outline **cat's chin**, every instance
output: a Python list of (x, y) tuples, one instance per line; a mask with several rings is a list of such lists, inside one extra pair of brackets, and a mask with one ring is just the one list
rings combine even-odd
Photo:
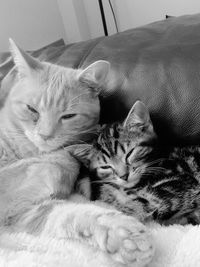
[(54, 151), (60, 148), (58, 147), (60, 146), (56, 146), (50, 145), (48, 143), (44, 142), (37, 141), (33, 140), (30, 140), (37, 148), (41, 153), (48, 153), (52, 151)]
[(47, 147), (49, 146), (45, 147), (47, 146), (37, 146), (37, 147), (41, 153), (47, 153), (57, 150), (57, 148)]
[(41, 153), (48, 153), (57, 149), (58, 148), (53, 148), (47, 145), (44, 145), (38, 144), (34, 142), (33, 143)]
[(50, 141), (45, 141), (40, 138), (36, 137), (27, 131), (25, 132), (26, 136), (33, 145), (42, 153), (48, 153), (52, 151), (56, 150), (60, 147), (59, 146), (49, 142)]
[(60, 150), (62, 146), (55, 145), (51, 145), (47, 143), (43, 142), (45, 143), (34, 143), (37, 147), (41, 153), (47, 153), (58, 150), (59, 148)]

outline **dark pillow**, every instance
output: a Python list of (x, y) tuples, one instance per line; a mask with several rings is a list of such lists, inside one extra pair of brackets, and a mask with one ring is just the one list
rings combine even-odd
[[(103, 59), (110, 61), (111, 65), (111, 71), (102, 93), (100, 97), (101, 101), (101, 123), (124, 119), (128, 111), (136, 100), (140, 99), (146, 104), (150, 111), (152, 120), (155, 126), (155, 129), (165, 143), (188, 144), (195, 144), (200, 143), (200, 14), (171, 18), (107, 37), (103, 37), (83, 42), (68, 45), (59, 49), (60, 53), (52, 61), (65, 66), (77, 67), (85, 67), (96, 60)], [(11, 76), (8, 74), (5, 80), (9, 81)], [(50, 53), (45, 60), (51, 59)], [(41, 52), (40, 57), (44, 54)]]

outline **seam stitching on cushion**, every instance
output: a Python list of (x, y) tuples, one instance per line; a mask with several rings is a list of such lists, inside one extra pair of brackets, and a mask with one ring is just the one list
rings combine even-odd
[(91, 53), (96, 46), (100, 43), (101, 43), (102, 39), (103, 40), (105, 39), (103, 37), (99, 37), (98, 39), (97, 37), (97, 40), (93, 46), (89, 49), (88, 50), (84, 55), (80, 61), (78, 67), (78, 69), (79, 67), (80, 69), (83, 64), (85, 60)]

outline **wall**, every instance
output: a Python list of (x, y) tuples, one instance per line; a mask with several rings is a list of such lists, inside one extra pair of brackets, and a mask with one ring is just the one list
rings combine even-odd
[[(116, 4), (116, 9), (118, 13), (119, 23), (120, 29), (122, 30), (126, 29), (130, 27), (135, 27), (155, 21), (164, 19), (166, 14), (175, 16), (179, 16), (185, 14), (191, 14), (200, 12), (200, 0), (147, 0), (149, 1), (143, 0), (124, 0), (122, 6), (122, 1), (115, 0)], [(121, 9), (126, 9), (126, 14), (121, 12)]]
[[(0, 51), (8, 50), (8, 38), (11, 37), (21, 46), (25, 49), (35, 49), (50, 43), (60, 38), (64, 38), (67, 43), (82, 41), (101, 36), (104, 34), (99, 7), (98, 0), (1, 0), (0, 17)], [(177, 16), (184, 14), (200, 13), (200, 0), (111, 0), (117, 19), (119, 30), (122, 31), (155, 21), (164, 19), (166, 14)], [(103, 0), (104, 7), (108, 28), (109, 35), (116, 33), (114, 22), (108, 0)]]
[(61, 38), (67, 39), (65, 30), (56, 0), (1, 0), (0, 13), (0, 51), (8, 50), (8, 38), (11, 37), (21, 46), (25, 49), (35, 49), (50, 43), (57, 40)]
[[(185, 14), (192, 14), (200, 12), (200, 0), (111, 0), (117, 19), (119, 30), (121, 31), (143, 25), (152, 22), (159, 20), (163, 20), (166, 14), (175, 16), (179, 16)], [(93, 37), (101, 36), (103, 34), (102, 23), (100, 19), (100, 14), (98, 4), (98, 0), (83, 0), (89, 24), (91, 35)], [(103, 0), (104, 7), (108, 26), (109, 33), (112, 34), (116, 32), (111, 11), (107, 0)]]
[[(91, 38), (93, 36), (91, 36), (89, 27), (88, 20), (86, 16), (85, 6), (83, 0), (57, 0), (57, 1), (59, 8), (60, 13), (63, 21), (68, 42), (71, 43), (86, 40)], [(90, 10), (92, 13), (92, 10), (90, 6)]]

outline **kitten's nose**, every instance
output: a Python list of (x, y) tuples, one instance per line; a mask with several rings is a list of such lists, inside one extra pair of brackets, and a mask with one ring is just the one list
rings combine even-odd
[(120, 178), (126, 181), (128, 180), (128, 173), (123, 174), (125, 175), (120, 176)]

